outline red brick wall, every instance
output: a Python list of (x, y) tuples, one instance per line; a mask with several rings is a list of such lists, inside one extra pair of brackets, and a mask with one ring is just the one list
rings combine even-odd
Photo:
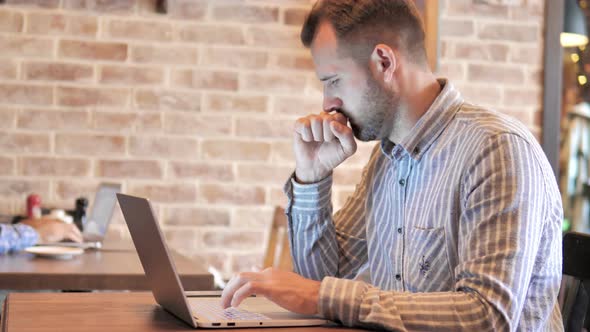
[[(297, 34), (311, 0), (172, 0), (168, 15), (156, 14), (151, 0), (7, 0), (0, 8), (0, 213), (23, 213), (26, 194), (37, 191), (47, 205), (69, 207), (80, 194), (91, 197), (99, 181), (120, 181), (128, 193), (152, 197), (172, 248), (215, 265), (227, 274), (260, 263), (273, 206), (285, 204), (281, 188), (293, 168), (290, 127), (298, 116), (321, 110), (321, 88), (316, 80), (308, 51), (300, 45)], [(543, 13), (544, 0), (441, 0), (441, 48), (440, 73), (453, 79), (469, 99), (517, 116), (539, 134)], [(364, 144), (357, 155), (336, 171), (335, 202), (339, 207), (353, 189), (372, 146)], [(119, 210), (113, 227), (124, 230)]]

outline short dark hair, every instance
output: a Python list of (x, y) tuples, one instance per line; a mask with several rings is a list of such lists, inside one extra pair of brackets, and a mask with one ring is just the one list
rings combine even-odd
[(410, 61), (423, 65), (427, 64), (423, 23), (417, 8), (413, 2), (408, 0), (318, 0), (307, 17), (301, 31), (301, 40), (305, 47), (309, 47), (313, 41), (317, 32), (318, 25), (323, 21), (328, 21), (333, 27), (339, 42), (343, 42), (348, 50), (341, 50), (349, 53), (352, 57), (361, 61), (368, 61), (371, 53), (377, 44), (384, 43), (407, 54)]

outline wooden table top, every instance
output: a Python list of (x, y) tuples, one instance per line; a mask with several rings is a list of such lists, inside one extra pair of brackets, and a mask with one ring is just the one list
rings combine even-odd
[[(17, 331), (21, 332), (34, 331), (86, 332), (103, 331), (115, 332), (122, 331), (142, 331), (146, 332), (165, 331), (189, 331), (193, 328), (170, 314), (157, 305), (151, 293), (14, 293), (8, 296), (5, 303), (2, 320), (2, 332)], [(323, 331), (338, 332), (355, 330), (339, 327), (308, 327), (306, 328), (280, 328), (281, 331)], [(240, 329), (232, 331), (262, 332), (268, 332), (280, 330), (276, 328), (250, 328), (246, 330)]]
[[(3, 289), (24, 290), (150, 290), (137, 254), (131, 242), (113, 242), (105, 244), (102, 250), (86, 250), (85, 253), (70, 260), (61, 260), (37, 257), (31, 254), (23, 252), (0, 256), (0, 283)], [(213, 290), (213, 276), (207, 272), (205, 267), (173, 251), (172, 255), (185, 290)]]

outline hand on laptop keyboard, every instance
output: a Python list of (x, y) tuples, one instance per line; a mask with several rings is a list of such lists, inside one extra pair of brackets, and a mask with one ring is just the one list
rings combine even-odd
[(265, 297), (284, 308), (295, 313), (315, 315), (317, 311), (320, 285), (319, 281), (304, 278), (296, 273), (269, 268), (261, 272), (244, 272), (240, 273), (229, 281), (222, 294), (221, 304), (223, 308), (234, 307), (239, 306), (242, 301), (248, 297), (255, 294)]
[(77, 242), (82, 242), (83, 238), (81, 233), (77, 227), (73, 224), (68, 224), (58, 220), (47, 218), (40, 218), (36, 219), (27, 219), (20, 222), (27, 225), (28, 225), (35, 229), (39, 235), (39, 242), (48, 242), (46, 243), (58, 242), (62, 240), (67, 239)]

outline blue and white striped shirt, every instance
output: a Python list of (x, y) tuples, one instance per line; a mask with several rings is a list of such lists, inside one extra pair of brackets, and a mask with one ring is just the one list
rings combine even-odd
[(396, 145), (386, 140), (375, 148), (355, 192), (340, 211), (332, 216), (331, 194), (332, 178), (327, 178), (316, 184), (302, 185), (291, 178), (284, 188), (290, 200), (286, 210), (289, 220), (291, 247), (296, 271), (306, 277), (321, 281), (319, 311), (324, 317), (347, 325), (401, 331), (445, 330), (450, 331), (562, 331), (563, 327), (556, 299), (560, 285), (562, 266), (561, 243), (562, 205), (555, 178), (543, 152), (533, 136), (522, 124), (504, 115), (466, 103), (448, 81), (440, 80), (443, 89), (433, 104), (403, 141)]
[(13, 225), (7, 224), (0, 224), (0, 254), (4, 254), (11, 251), (20, 251), (27, 247), (34, 245), (38, 242), (39, 237), (35, 229), (30, 226), (23, 224), (17, 224)]

